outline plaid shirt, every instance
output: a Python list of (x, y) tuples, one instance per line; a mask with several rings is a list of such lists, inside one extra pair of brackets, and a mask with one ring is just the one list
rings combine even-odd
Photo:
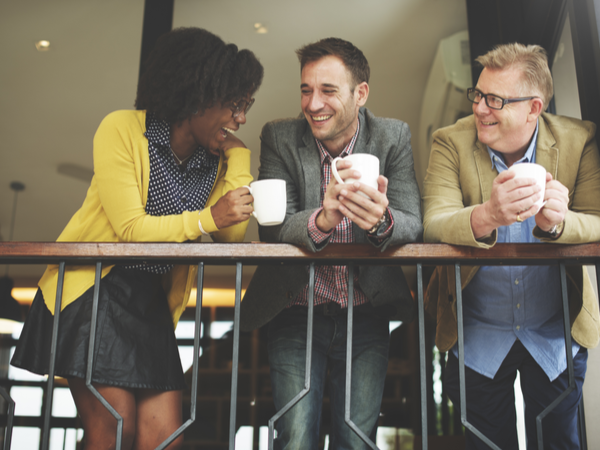
[[(308, 227), (309, 236), (318, 245), (329, 238), (329, 243), (354, 243), (354, 235), (351, 221), (346, 217), (330, 232), (321, 232), (316, 225), (316, 218), (323, 209), (322, 205), (324, 196), (331, 177), (331, 163), (333, 159), (319, 140), (315, 139), (320, 152), (321, 168), (320, 201), (321, 207), (312, 214), (309, 220)], [(348, 268), (344, 266), (315, 266), (315, 293), (314, 304), (317, 305), (332, 302), (339, 303), (343, 309), (348, 307)], [(359, 287), (358, 280), (358, 268), (354, 269), (354, 306), (366, 304), (369, 300)], [(288, 306), (308, 306), (308, 284)], [(356, 132), (348, 144), (341, 153), (342, 157), (352, 154), (353, 148), (359, 133), (360, 125), (358, 124)]]

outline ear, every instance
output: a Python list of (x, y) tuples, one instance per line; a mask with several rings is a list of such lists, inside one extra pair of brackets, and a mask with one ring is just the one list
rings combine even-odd
[(355, 97), (357, 102), (357, 106), (361, 107), (362, 105), (363, 107), (366, 102), (369, 94), (369, 87), (367, 83), (365, 82), (361, 82), (363, 83), (358, 84), (355, 89)]
[(528, 121), (530, 122), (537, 121), (538, 118), (544, 110), (544, 106), (543, 101), (539, 98), (535, 97), (537, 98), (532, 99), (531, 102), (531, 107), (528, 116)]

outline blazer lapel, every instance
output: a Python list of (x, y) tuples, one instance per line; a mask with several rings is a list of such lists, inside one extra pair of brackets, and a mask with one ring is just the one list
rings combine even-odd
[(552, 174), (553, 179), (557, 179), (559, 150), (556, 146), (556, 140), (555, 138), (546, 124), (541, 115), (539, 121), (539, 126), (536, 151), (536, 163), (542, 165), (546, 170)]
[[(305, 205), (302, 205), (302, 209), (314, 209), (320, 207), (320, 194), (321, 170), (320, 153), (313, 136), (310, 128), (307, 123), (306, 131), (298, 148), (298, 152), (301, 164), (300, 168), (302, 170), (304, 186), (302, 187), (304, 191)], [(314, 189), (316, 185), (318, 188)]]
[(490, 199), (493, 181), (498, 174), (498, 172), (493, 168), (491, 159), (487, 150), (487, 146), (477, 140), (475, 145), (474, 154), (475, 162), (479, 176), (480, 188), (482, 197), (481, 202), (484, 202)]

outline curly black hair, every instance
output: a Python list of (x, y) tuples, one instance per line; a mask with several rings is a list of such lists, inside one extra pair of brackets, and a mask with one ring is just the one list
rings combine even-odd
[(249, 95), (252, 96), (258, 89), (262, 81), (264, 69), (252, 51), (245, 49), (240, 51), (235, 44), (227, 44), (220, 38), (207, 30), (191, 27), (175, 29), (161, 36), (145, 62), (144, 67), (138, 86), (135, 106), (153, 113), (170, 124), (179, 123), (199, 111), (203, 111), (217, 104), (225, 105), (237, 102)]

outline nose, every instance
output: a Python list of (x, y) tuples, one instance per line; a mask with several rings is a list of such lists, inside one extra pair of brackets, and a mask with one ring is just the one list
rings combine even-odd
[(308, 99), (307, 108), (309, 110), (314, 112), (319, 110), (323, 108), (324, 104), (320, 96), (317, 92), (313, 92)]
[(242, 110), (238, 116), (234, 118), (235, 121), (240, 124), (245, 124), (246, 122), (246, 118), (244, 110), (243, 112)]
[(478, 103), (473, 103), (472, 105), (474, 114), (485, 115), (489, 113), (490, 109), (487, 105), (485, 98), (482, 97), (480, 102)]

